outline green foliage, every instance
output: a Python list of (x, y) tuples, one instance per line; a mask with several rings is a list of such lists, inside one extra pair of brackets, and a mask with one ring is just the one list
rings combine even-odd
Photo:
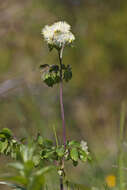
[[(37, 139), (32, 141), (32, 145), (31, 147), (31, 143), (25, 143), (25, 144), (20, 141), (19, 142), (15, 139), (14, 139), (10, 130), (8, 129), (4, 129), (0, 131), (1, 136), (0, 141), (0, 153), (2, 154), (9, 155), (13, 158), (21, 161), (27, 165), (31, 168), (39, 166), (38, 167), (45, 161), (49, 162), (50, 163), (54, 163), (54, 161), (58, 162), (58, 172), (61, 167), (62, 161), (63, 160), (67, 161), (71, 160), (74, 166), (77, 166), (79, 160), (80, 161), (85, 162), (88, 160), (86, 159), (90, 160), (90, 157), (88, 153), (82, 149), (80, 142), (74, 141), (67, 141), (66, 146), (65, 148), (64, 145), (57, 145), (56, 147), (52, 141), (48, 139), (44, 139), (40, 134), (38, 135)], [(21, 163), (16, 163), (12, 166), (18, 169), (20, 169), (24, 167)]]
[(11, 155), (12, 158), (16, 158), (17, 156), (17, 154), (20, 148), (20, 144), (17, 140), (13, 138), (11, 131), (7, 128), (3, 128), (0, 132), (0, 154)]
[[(1, 176), (0, 179), (2, 180), (0, 183), (0, 184), (4, 184), (9, 186), (17, 190), (37, 190), (44, 189), (45, 183), (46, 183), (45, 174), (51, 171), (54, 167), (52, 166), (47, 166), (40, 168), (41, 167), (36, 168), (34, 158), (36, 154), (36, 148), (33, 143), (28, 145), (21, 145), (20, 150), (18, 153), (19, 155), (16, 162), (11, 163), (8, 165), (14, 169), (14, 173), (11, 173), (11, 175)], [(16, 183), (13, 183), (14, 181)], [(11, 181), (12, 183), (10, 183)]]
[(41, 65), (40, 67), (42, 72), (42, 76), (41, 77), (43, 82), (50, 87), (53, 87), (53, 85), (60, 82), (60, 79), (59, 66), (55, 65), (50, 66), (48, 65)]
[(1, 132), (0, 133), (0, 138), (10, 138), (12, 135), (11, 131), (7, 128), (3, 128)]
[[(89, 154), (88, 154), (84, 151), (83, 151), (80, 143), (76, 141), (67, 141), (66, 146), (62, 145), (58, 145), (58, 143), (56, 147), (52, 141), (48, 139), (44, 139), (40, 134), (37, 137), (37, 139), (30, 142), (27, 142), (23, 143), (22, 141), (18, 142), (12, 135), (12, 132), (8, 129), (4, 129), (0, 131), (1, 136), (0, 141), (2, 147), (0, 150), (1, 155), (2, 154), (7, 154), (9, 148), (10, 151), (8, 155), (17, 160), (15, 162), (8, 164), (8, 166), (14, 169), (14, 173), (11, 173), (11, 175), (1, 176), (0, 179), (1, 180), (0, 184), (2, 184), (7, 185), (16, 190), (40, 190), (45, 188), (46, 184), (45, 174), (53, 169), (57, 168), (58, 175), (62, 176), (66, 176), (65, 171), (63, 165), (63, 160), (67, 161), (71, 160), (74, 166), (77, 166), (79, 160), (83, 161), (84, 163), (88, 158), (89, 160)], [(51, 165), (55, 163), (53, 162), (57, 162), (57, 166), (55, 167)], [(14, 153), (15, 151), (15, 158), (12, 154), (12, 152)], [(46, 164), (47, 165), (48, 163), (48, 166), (42, 167), (42, 166)], [(11, 143), (12, 143), (16, 144), (12, 146)]]
[(40, 155), (42, 160), (50, 161), (51, 162), (58, 161), (60, 164), (62, 160), (68, 161), (70, 160), (72, 161), (74, 166), (77, 166), (79, 160), (83, 162), (85, 162), (88, 160), (86, 159), (91, 160), (91, 158), (87, 152), (83, 150), (80, 143), (76, 141), (67, 141), (66, 146), (65, 148), (64, 145), (62, 145), (54, 146), (52, 141), (45, 139), (44, 139), (40, 136), (38, 136), (37, 142), (40, 147)]
[[(47, 86), (52, 87), (56, 84), (60, 82), (61, 81), (60, 74), (60, 67), (57, 65), (50, 65), (50, 66), (47, 64), (43, 64), (45, 65), (41, 65), (40, 67), (42, 74), (41, 78), (42, 80)], [(62, 64), (62, 80), (65, 80), (65, 82), (69, 82), (67, 81), (71, 80), (72, 76), (72, 70), (70, 65), (64, 66), (66, 65)]]
[(5, 182), (6, 181), (1, 181), (0, 184), (9, 186), (10, 187), (16, 190), (26, 190), (26, 188), (20, 186), (13, 183)]
[(67, 83), (69, 80), (71, 80), (72, 76), (72, 69), (70, 65), (67, 65), (64, 70), (64, 78)]
[(77, 162), (78, 160), (78, 149), (75, 147), (73, 147), (70, 152), (70, 156), (73, 161)]

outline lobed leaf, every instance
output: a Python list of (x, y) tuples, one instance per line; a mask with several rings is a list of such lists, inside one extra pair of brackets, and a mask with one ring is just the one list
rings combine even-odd
[(79, 155), (78, 157), (78, 152), (77, 148), (73, 147), (70, 152), (71, 159), (75, 161), (78, 161)]

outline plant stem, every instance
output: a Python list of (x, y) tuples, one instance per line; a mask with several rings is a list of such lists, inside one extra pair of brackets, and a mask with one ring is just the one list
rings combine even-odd
[[(58, 51), (59, 55), (60, 70), (60, 102), (61, 114), (62, 120), (63, 134), (63, 138), (64, 148), (66, 148), (66, 134), (65, 119), (64, 112), (63, 97), (63, 82), (62, 67), (62, 62), (63, 52), (64, 46), (62, 46), (62, 48)], [(63, 181), (63, 176), (61, 176), (60, 179), (60, 190), (64, 190)], [(62, 160), (63, 164), (64, 166), (64, 160)]]
[(62, 68), (62, 59), (64, 46), (63, 45), (60, 51), (59, 50), (59, 55), (60, 69), (60, 101), (61, 113), (62, 121), (63, 133), (63, 137), (64, 147), (66, 147), (66, 134), (65, 119), (64, 112), (63, 97), (63, 83)]
[(56, 146), (58, 149), (59, 143), (58, 145), (58, 140), (56, 132), (55, 126), (53, 126), (53, 130), (56, 142)]
[(63, 177), (60, 177), (60, 190), (64, 190), (63, 183)]

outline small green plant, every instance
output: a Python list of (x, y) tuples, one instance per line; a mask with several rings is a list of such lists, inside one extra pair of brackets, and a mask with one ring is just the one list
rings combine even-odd
[[(37, 162), (38, 154), (36, 151), (36, 145), (32, 143), (27, 145), (21, 144), (19, 145), (19, 149), (17, 149), (17, 151), (11, 147), (10, 149), (15, 152), (16, 156), (15, 159), (18, 161), (16, 161), (7, 165), (14, 169), (14, 172), (10, 174), (3, 176), (0, 177), (1, 180), (4, 180), (0, 182), (0, 184), (2, 184), (7, 185), (14, 189), (19, 190), (37, 190), (44, 189), (45, 187), (46, 180), (45, 179), (45, 174), (49, 172), (53, 169), (53, 166), (47, 166), (40, 168), (42, 167), (35, 167)], [(10, 146), (8, 143), (8, 147), (4, 150), (6, 154), (6, 152)], [(10, 142), (14, 141), (13, 137), (12, 139), (7, 142), (11, 143)], [(3, 141), (2, 147), (4, 147), (4, 143)], [(16, 142), (17, 144), (19, 143), (17, 142)], [(10, 153), (12, 156), (11, 152)]]
[[(66, 141), (66, 145), (64, 148), (64, 145), (59, 145), (48, 139), (44, 139), (40, 134), (38, 134), (36, 140), (32, 139), (31, 138), (31, 143), (28, 142), (27, 143), (25, 139), (16, 140), (15, 138), (10, 130), (6, 128), (3, 128), (0, 132), (0, 154), (4, 155), (9, 156), (17, 162), (8, 165), (14, 167), (17, 171), (18, 172), (17, 176), (11, 176), (1, 177), (0, 179), (5, 180), (7, 180), (0, 183), (1, 184), (5, 184), (16, 188), (17, 185), (17, 189), (21, 186), (22, 189), (27, 189), (25, 185), (29, 185), (30, 181), (31, 175), (33, 176), (34, 175), (34, 171), (35, 169), (35, 173), (41, 171), (46, 171), (50, 169), (55, 167), (58, 174), (61, 178), (62, 179), (64, 179), (65, 184), (66, 184), (70, 183), (65, 179), (66, 174), (65, 167), (64, 168), (65, 162), (66, 162), (70, 160), (72, 161), (73, 166), (77, 166), (79, 161), (86, 162), (86, 160), (91, 160), (86, 142), (82, 141), (80, 143), (77, 141)], [(16, 184), (13, 184), (6, 182), (7, 181), (15, 181)], [(30, 176), (25, 174), (25, 172), (29, 172)], [(24, 183), (24, 181), (27, 181), (27, 184)], [(45, 182), (44, 184), (39, 184), (45, 186)], [(56, 165), (54, 166), (53, 167), (55, 161)], [(41, 177), (44, 178), (43, 174)], [(46, 165), (45, 167), (43, 166)], [(39, 189), (34, 189), (37, 190)]]
[(32, 146), (29, 146), (29, 142), (24, 139), (19, 140), (19, 141), (15, 138), (10, 130), (5, 128), (0, 131), (0, 154), (2, 154), (10, 156), (18, 162), (11, 164), (18, 172), (18, 176), (7, 178), (2, 178), (8, 180), (14, 181), (18, 184), (13, 184), (6, 182), (0, 182), (3, 184), (7, 184), (16, 189), (29, 190), (40, 190), (45, 188), (45, 182), (44, 178), (45, 172), (50, 171), (50, 170), (54, 164), (60, 179), (60, 190), (64, 190), (64, 185), (69, 186), (70, 182), (66, 179), (66, 175), (65, 162), (72, 161), (73, 166), (77, 166), (79, 161), (86, 162), (87, 160), (91, 160), (90, 154), (88, 150), (88, 147), (86, 142), (82, 140), (79, 142), (74, 140), (68, 141), (66, 138), (66, 131), (64, 111), (63, 98), (63, 81), (68, 82), (72, 77), (72, 69), (70, 65), (64, 65), (62, 61), (63, 59), (63, 51), (66, 46), (71, 46), (75, 39), (74, 35), (70, 32), (70, 25), (65, 22), (57, 22), (50, 26), (45, 26), (42, 31), (42, 36), (43, 34), (44, 39), (47, 43), (50, 51), (55, 48), (57, 50), (59, 59), (59, 64), (51, 65), (46, 64), (40, 66), (41, 72), (42, 73), (41, 78), (42, 80), (47, 86), (52, 87), (56, 84), (59, 84), (60, 88), (59, 94), (60, 100), (61, 115), (62, 119), (63, 137), (63, 144), (58, 144), (57, 136), (55, 129), (54, 131), (56, 142), (54, 142), (48, 139), (44, 139), (40, 134), (38, 134), (36, 140), (32, 140)]

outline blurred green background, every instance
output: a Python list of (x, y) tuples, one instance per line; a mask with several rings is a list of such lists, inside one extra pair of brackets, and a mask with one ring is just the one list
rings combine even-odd
[[(72, 27), (72, 31), (76, 37), (74, 48), (66, 48), (64, 52), (64, 64), (72, 64), (73, 74), (72, 81), (64, 86), (64, 96), (65, 114), (67, 129), (67, 135), (68, 139), (87, 140), (94, 157), (95, 162), (92, 166), (88, 165), (85, 166), (81, 165), (73, 172), (69, 173), (71, 179), (87, 185), (103, 182), (106, 176), (111, 173), (115, 174), (117, 170), (111, 166), (116, 165), (117, 159), (120, 112), (122, 102), (127, 100), (127, 1), (123, 0), (36, 0), (6, 0), (0, 2), (0, 96), (0, 128), (7, 127), (13, 130), (14, 134), (19, 137), (36, 135), (39, 130), (45, 137), (54, 138), (52, 127), (55, 126), (60, 139), (62, 140), (62, 130), (59, 103), (59, 89), (57, 85), (53, 88), (49, 88), (42, 83), (40, 79), (41, 75), (39, 69), (39, 64), (53, 64), (58, 63), (58, 56), (55, 50), (49, 53), (46, 43), (42, 40), (41, 30), (47, 24), (51, 24), (57, 21), (63, 20), (68, 22)], [(125, 131), (125, 142), (126, 140), (126, 129)], [(3, 158), (1, 162), (6, 162)]]

